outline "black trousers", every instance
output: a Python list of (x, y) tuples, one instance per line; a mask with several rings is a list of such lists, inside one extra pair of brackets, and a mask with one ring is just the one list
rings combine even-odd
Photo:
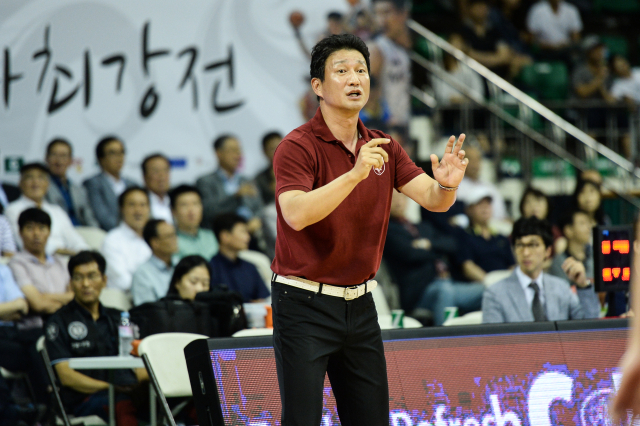
[(385, 356), (377, 315), (372, 295), (368, 293), (356, 299), (349, 301), (337, 297), (319, 294), (272, 281), (272, 297), (275, 355), (282, 406), (282, 426), (317, 426), (321, 423), (323, 407), (323, 387), (326, 373), (329, 378), (336, 401), (339, 418), (342, 426), (387, 426), (389, 422), (389, 395)]
[(41, 357), (36, 348), (36, 342), (43, 333), (43, 329), (39, 328), (24, 330), (18, 330), (12, 326), (0, 326), (0, 366), (12, 371), (19, 371), (27, 373), (38, 403), (46, 403), (50, 400), (47, 390), (49, 383)]

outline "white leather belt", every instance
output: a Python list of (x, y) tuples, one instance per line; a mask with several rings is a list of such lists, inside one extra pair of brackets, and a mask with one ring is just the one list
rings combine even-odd
[(367, 293), (372, 291), (377, 285), (377, 280), (370, 280), (365, 283), (355, 286), (345, 287), (323, 284), (313, 281), (297, 277), (289, 276), (286, 277), (275, 274), (273, 281), (283, 284), (318, 293), (320, 289), (321, 294), (343, 298), (346, 300), (352, 300), (362, 296)]

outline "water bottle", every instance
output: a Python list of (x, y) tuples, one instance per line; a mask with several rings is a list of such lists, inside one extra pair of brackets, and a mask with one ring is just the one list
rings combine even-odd
[(130, 322), (130, 316), (128, 312), (122, 312), (120, 322), (118, 329), (119, 339), (119, 356), (129, 356), (132, 349), (132, 343), (134, 339), (133, 333), (133, 329)]

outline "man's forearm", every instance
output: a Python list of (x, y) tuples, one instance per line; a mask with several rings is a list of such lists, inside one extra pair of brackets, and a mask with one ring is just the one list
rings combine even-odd
[(55, 365), (56, 371), (62, 385), (70, 388), (78, 392), (86, 394), (92, 394), (103, 390), (108, 389), (108, 383), (103, 381), (92, 378), (77, 371), (72, 369), (68, 366), (68, 362), (64, 362)]
[(306, 227), (322, 220), (335, 210), (346, 198), (353, 190), (360, 181), (349, 172), (323, 186), (309, 192), (297, 191), (290, 191), (296, 193), (294, 196), (289, 193), (283, 193), (279, 196), (279, 200), (282, 213), (285, 220), (294, 230), (300, 230)]
[(434, 212), (442, 212), (447, 211), (456, 200), (456, 190), (448, 191), (441, 188), (438, 182), (424, 173), (419, 175), (400, 188), (400, 192), (411, 198), (427, 210)]
[(463, 262), (462, 266), (463, 272), (466, 278), (472, 281), (482, 282), (485, 276), (486, 276), (486, 272), (480, 267), (471, 260), (466, 260), (468, 261)]

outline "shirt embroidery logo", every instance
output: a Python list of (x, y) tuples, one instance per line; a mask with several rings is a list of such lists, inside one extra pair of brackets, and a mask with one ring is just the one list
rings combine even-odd
[(59, 330), (57, 325), (52, 323), (53, 324), (48, 325), (46, 331), (47, 338), (51, 341), (53, 341), (57, 338)]
[(382, 175), (384, 173), (385, 169), (385, 164), (383, 161), (383, 165), (382, 168), (378, 168), (374, 167), (373, 170), (377, 175)]
[(69, 324), (68, 328), (68, 332), (71, 338), (78, 340), (82, 340), (87, 336), (88, 332), (87, 326), (83, 323), (79, 321), (74, 321)]

